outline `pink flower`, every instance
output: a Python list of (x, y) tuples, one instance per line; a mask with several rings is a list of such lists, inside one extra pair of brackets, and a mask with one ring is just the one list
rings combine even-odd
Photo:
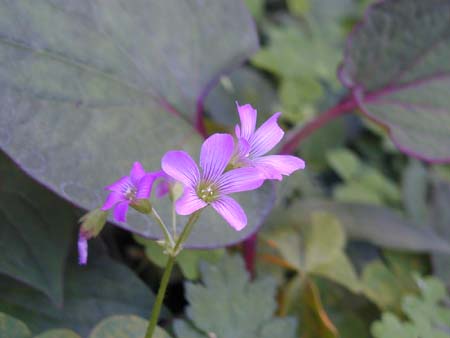
[(201, 171), (189, 154), (183, 151), (169, 151), (162, 157), (162, 169), (168, 175), (184, 185), (184, 193), (176, 202), (176, 212), (181, 215), (188, 215), (210, 204), (234, 229), (239, 231), (247, 225), (247, 217), (241, 206), (227, 194), (255, 189), (261, 186), (264, 180), (259, 171), (252, 168), (240, 168), (224, 172), (232, 156), (234, 147), (233, 136), (226, 134), (214, 134), (204, 141), (201, 149), (200, 160)]
[(149, 198), (152, 186), (156, 178), (158, 178), (161, 172), (156, 172), (146, 173), (141, 163), (135, 162), (130, 172), (129, 176), (124, 176), (116, 182), (104, 188), (111, 191), (101, 209), (105, 211), (114, 208), (114, 218), (120, 222), (126, 222), (126, 214), (130, 205), (134, 205), (140, 200)]
[(87, 238), (81, 233), (80, 232), (78, 239), (78, 249), (79, 263), (80, 265), (84, 265), (87, 264), (88, 252), (88, 247)]
[(235, 130), (236, 137), (238, 141), (235, 151), (231, 160), (232, 167), (254, 167), (260, 170), (266, 179), (274, 179), (281, 180), (283, 175), (288, 175), (297, 170), (305, 168), (305, 162), (301, 159), (297, 157), (288, 155), (273, 155), (263, 156), (277, 145), (284, 135), (284, 131), (278, 126), (277, 121), (281, 113), (276, 113), (265, 122), (255, 131), (257, 115), (257, 111), (249, 104), (241, 106), (237, 105), (238, 112), (240, 117), (241, 125), (236, 125)]

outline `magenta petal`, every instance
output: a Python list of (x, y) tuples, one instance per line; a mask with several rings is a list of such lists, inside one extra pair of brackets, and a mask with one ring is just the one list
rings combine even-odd
[(87, 240), (85, 236), (81, 234), (79, 234), (78, 241), (78, 251), (79, 263), (80, 265), (84, 265), (87, 263), (88, 255), (88, 247)]
[(136, 186), (137, 186), (142, 177), (146, 174), (144, 169), (141, 163), (139, 162), (134, 162), (134, 163), (130, 172), (130, 176), (132, 183)]
[(195, 187), (200, 178), (200, 174), (198, 168), (196, 164), (189, 154), (184, 151), (168, 151), (163, 157), (161, 162), (163, 171), (168, 175), (177, 181), (179, 181), (186, 186)]
[(234, 142), (232, 136), (228, 134), (214, 134), (206, 139), (202, 145), (200, 157), (200, 165), (203, 170), (202, 179), (214, 182), (224, 171), (230, 160), (234, 150)]
[(133, 184), (129, 176), (124, 176), (114, 183), (110, 185), (105, 187), (104, 189), (120, 193), (124, 193), (125, 190), (126, 192), (127, 187), (133, 186)]
[(240, 107), (237, 103), (237, 107), (241, 123), (240, 132), (240, 136), (237, 135), (238, 138), (243, 138), (249, 140), (252, 134), (254, 133), (255, 129), (257, 116), (257, 112), (250, 104), (246, 104)]
[(126, 214), (128, 210), (129, 206), (129, 201), (124, 201), (119, 203), (115, 206), (113, 214), (116, 221), (121, 222), (126, 222)]
[(158, 182), (155, 188), (155, 194), (157, 198), (161, 198), (165, 196), (169, 193), (170, 190), (170, 186), (167, 180), (160, 180), (162, 181)]
[(263, 172), (266, 179), (276, 179), (281, 180), (281, 175), (289, 175), (293, 172), (305, 168), (305, 162), (301, 159), (297, 157), (288, 155), (271, 155), (267, 156), (264, 156), (253, 160), (252, 162), (255, 167), (259, 169)]
[(278, 126), (277, 120), (281, 113), (276, 113), (260, 126), (249, 140), (251, 147), (251, 155), (256, 158), (265, 154), (271, 150), (278, 144), (284, 135), (284, 131)]
[(262, 185), (264, 181), (264, 177), (258, 169), (250, 167), (244, 167), (231, 170), (227, 172), (220, 177), (218, 181), (219, 189), (220, 193), (225, 195), (232, 193), (245, 191), (257, 189)]
[(245, 213), (241, 206), (232, 198), (228, 196), (223, 196), (218, 200), (212, 202), (211, 205), (233, 228), (238, 231), (242, 230), (246, 226), (247, 222), (247, 218)]
[(105, 211), (110, 209), (116, 205), (118, 203), (125, 200), (125, 198), (123, 194), (113, 191), (109, 193), (109, 194), (107, 197), (105, 202), (101, 208), (101, 210)]
[(140, 180), (137, 186), (136, 198), (139, 199), (147, 199), (150, 197), (151, 191), (153, 184), (157, 177), (153, 174), (148, 173), (150, 174), (145, 174)]
[(176, 212), (180, 215), (189, 215), (202, 208), (208, 204), (206, 202), (199, 198), (194, 190), (188, 187), (184, 189), (183, 195), (176, 201)]

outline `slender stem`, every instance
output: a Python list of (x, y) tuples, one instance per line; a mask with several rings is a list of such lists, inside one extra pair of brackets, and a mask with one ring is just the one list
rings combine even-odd
[(158, 224), (163, 232), (166, 242), (170, 243), (170, 244), (173, 248), (174, 242), (174, 241), (172, 237), (165, 224), (157, 212), (153, 207), (151, 213), (151, 214)]
[(183, 229), (168, 259), (158, 292), (149, 322), (149, 325), (146, 332), (145, 338), (152, 338), (154, 331), (156, 327), (160, 312), (163, 301), (166, 291), (172, 270), (179, 250), (183, 242), (187, 239), (190, 234), (192, 230), (193, 226), (200, 216), (201, 210), (192, 214)]
[(152, 338), (154, 331), (156, 327), (160, 312), (163, 301), (166, 291), (172, 270), (177, 256), (172, 256), (170, 255), (163, 275), (155, 302), (151, 315), (148, 327), (146, 333), (145, 338)]
[(291, 154), (295, 151), (299, 144), (316, 130), (332, 120), (346, 113), (348, 113), (357, 107), (357, 104), (353, 97), (350, 97), (342, 101), (328, 110), (322, 113), (317, 117), (308, 123), (288, 140), (283, 146), (280, 151), (281, 154)]

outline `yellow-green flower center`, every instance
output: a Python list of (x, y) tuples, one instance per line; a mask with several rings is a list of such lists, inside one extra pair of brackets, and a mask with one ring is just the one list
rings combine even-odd
[(208, 203), (215, 201), (219, 196), (218, 189), (216, 185), (212, 183), (206, 182), (201, 182), (198, 186), (197, 190), (197, 194), (199, 198)]

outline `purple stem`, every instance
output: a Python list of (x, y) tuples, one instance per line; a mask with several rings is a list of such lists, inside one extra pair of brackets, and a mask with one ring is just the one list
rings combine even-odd
[(248, 238), (243, 242), (243, 252), (245, 263), (246, 268), (248, 272), (249, 272), (252, 279), (254, 278), (255, 272), (256, 249), (257, 245), (257, 238), (258, 232), (256, 232)]
[(320, 128), (327, 123), (357, 108), (357, 103), (353, 96), (351, 96), (343, 100), (338, 104), (334, 106), (328, 110), (322, 113), (317, 117), (311, 121), (307, 123), (304, 127), (291, 137), (282, 147), (279, 153), (282, 154), (291, 154), (295, 152), (300, 143), (315, 131)]

